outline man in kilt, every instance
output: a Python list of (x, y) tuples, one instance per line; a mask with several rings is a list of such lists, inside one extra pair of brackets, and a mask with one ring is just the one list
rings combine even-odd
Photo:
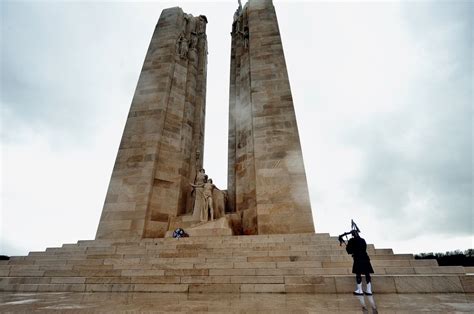
[[(358, 230), (352, 230), (351, 232), (352, 238), (348, 242), (346, 249), (347, 253), (352, 255), (354, 262), (353, 261), (352, 273), (356, 274), (356, 282), (357, 284), (355, 292), (354, 290), (354, 295), (363, 295), (364, 293), (367, 295), (372, 295), (371, 278), (370, 274), (375, 272), (374, 271), (370, 262), (370, 259), (366, 251), (367, 245), (365, 240), (359, 236)], [(366, 291), (362, 291), (362, 274), (364, 274), (366, 279), (367, 286)]]

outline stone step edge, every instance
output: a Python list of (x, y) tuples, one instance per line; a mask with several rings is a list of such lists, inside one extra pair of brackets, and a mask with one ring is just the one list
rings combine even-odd
[[(218, 237), (220, 236), (198, 237), (203, 242), (206, 238), (211, 240), (223, 238), (228, 239), (244, 239), (249, 241), (252, 239), (263, 239), (282, 238), (286, 239), (299, 238), (327, 237), (329, 237), (337, 239), (337, 236), (331, 236), (330, 233), (320, 232), (322, 233), (317, 232), (313, 233), (305, 233), (283, 234), (273, 234), (251, 235), (242, 235), (224, 236)], [(94, 241), (104, 243), (119, 242), (123, 243), (130, 242), (138, 242), (142, 241), (146, 242), (163, 241), (167, 241), (167, 238), (147, 238), (139, 239), (117, 238), (115, 239), (106, 239), (84, 240), (77, 240), (78, 243), (90, 242)]]
[[(192, 283), (186, 284), (15, 284), (0, 286), (0, 291), (43, 292), (58, 292), (62, 291), (75, 292), (168, 292), (211, 293), (350, 293), (354, 288), (354, 276), (325, 276), (320, 283), (312, 284), (262, 284), (241, 283), (219, 284), (196, 284)], [(474, 292), (473, 281), (467, 276), (416, 276), (416, 279), (412, 276), (374, 276), (373, 285), (375, 293), (440, 293), (444, 292), (453, 293), (470, 293)]]
[[(157, 251), (176, 250), (185, 251), (204, 250), (208, 251), (219, 250), (272, 250), (276, 251), (281, 250), (298, 250), (296, 251), (328, 249), (333, 250), (345, 251), (345, 248), (332, 241), (323, 241), (325, 242), (311, 243), (277, 243), (274, 245), (267, 245), (260, 243), (255, 243), (251, 245), (248, 243), (232, 245), (221, 244), (217, 245), (193, 244), (189, 244), (179, 243), (171, 245), (161, 246), (156, 245), (138, 246), (121, 246), (99, 247), (48, 247), (44, 250), (40, 251), (29, 251), (30, 255), (49, 253), (74, 253), (78, 254), (98, 252), (111, 253), (115, 253), (123, 251)], [(367, 249), (370, 251), (394, 252), (391, 248), (377, 248), (373, 245), (369, 244)], [(14, 257), (22, 257), (20, 256), (11, 256)]]
[[(195, 265), (191, 264), (169, 266), (165, 264), (158, 264), (148, 265), (154, 267), (146, 268), (142, 267), (138, 268), (134, 267), (127, 267), (127, 265), (120, 265), (124, 267), (105, 269), (93, 266), (73, 269), (48, 269), (39, 265), (24, 265), (27, 266), (35, 266), (35, 269), (31, 269), (12, 268), (7, 269), (1, 272), (0, 276), (42, 276), (57, 273), (75, 273), (81, 276), (87, 276), (92, 273), (96, 273), (99, 276), (107, 276), (107, 274), (112, 274), (126, 272), (135, 272), (139, 271), (150, 272), (191, 270), (214, 270), (214, 269), (235, 271), (240, 270), (258, 270), (262, 269), (273, 270), (282, 270), (280, 271), (295, 269), (312, 270), (316, 269), (320, 270), (327, 269), (352, 269), (352, 262), (306, 262), (247, 262), (225, 263), (215, 263), (211, 265), (204, 263), (200, 263)], [(465, 273), (464, 267), (456, 266), (442, 266), (422, 264), (398, 265), (386, 264), (380, 263), (372, 263), (374, 269), (391, 269), (392, 271), (396, 269), (406, 269), (411, 268), (421, 270), (434, 269), (451, 272), (454, 270)]]
[[(346, 273), (344, 274), (283, 274), (261, 275), (245, 274), (223, 275), (218, 274), (200, 275), (185, 274), (139, 276), (106, 276), (102, 277), (60, 276), (30, 277), (14, 276), (16, 277), (0, 277), (0, 287), (15, 284), (194, 284), (198, 283), (215, 284), (225, 284), (236, 283), (247, 284), (251, 283), (256, 284), (283, 284), (313, 284), (317, 283), (325, 278), (335, 278), (353, 276), (353, 274)], [(375, 274), (371, 276), (374, 278), (405, 277), (416, 278), (452, 277), (461, 276), (474, 277), (465, 274), (446, 273), (442, 274)]]
[(75, 243), (65, 243), (64, 246), (75, 246), (82, 247), (86, 246), (95, 247), (93, 246), (103, 247), (140, 244), (146, 245), (161, 244), (167, 244), (175, 242), (186, 244), (225, 243), (263, 243), (304, 243), (316, 241), (323, 239), (327, 241), (337, 241), (337, 237), (326, 234), (316, 233), (318, 234), (290, 234), (284, 235), (280, 234), (272, 235), (262, 235), (232, 236), (228, 235), (222, 236), (192, 237), (177, 239), (172, 238), (140, 239), (134, 239), (130, 240), (126, 239), (100, 240), (80, 240)]
[[(103, 254), (78, 256), (77, 255), (71, 256), (62, 255), (48, 256), (31, 256), (27, 259), (17, 260), (13, 260), (9, 263), (0, 264), (0, 267), (14, 265), (17, 261), (19, 266), (24, 261), (37, 262), (29, 265), (38, 264), (47, 264), (48, 260), (56, 264), (72, 264), (75, 262), (95, 260), (119, 261), (124, 260), (139, 260), (144, 261), (148, 259), (168, 261), (172, 261), (179, 260), (183, 262), (187, 262), (187, 260), (199, 259), (214, 260), (249, 259), (253, 260), (266, 259), (274, 261), (290, 261), (306, 259), (317, 261), (329, 261), (331, 258), (352, 261), (352, 257), (347, 254), (315, 254), (307, 255), (305, 251), (288, 252), (288, 254), (279, 251), (270, 255), (254, 254), (223, 255), (221, 254), (205, 254), (201, 253), (188, 255), (176, 253), (159, 253), (154, 255), (140, 254), (121, 254), (108, 256)], [(373, 254), (369, 255), (372, 260), (418, 260), (407, 254)]]

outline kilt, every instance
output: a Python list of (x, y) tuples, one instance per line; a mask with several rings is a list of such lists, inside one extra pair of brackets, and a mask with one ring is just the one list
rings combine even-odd
[(367, 256), (363, 257), (353, 257), (354, 261), (352, 269), (352, 273), (357, 274), (361, 274), (374, 273), (374, 271), (370, 262), (370, 258)]

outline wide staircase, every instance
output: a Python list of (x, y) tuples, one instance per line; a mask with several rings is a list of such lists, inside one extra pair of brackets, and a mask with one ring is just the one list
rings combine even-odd
[[(32, 252), (26, 257), (13, 257), (8, 261), (0, 261), (0, 291), (37, 292), (55, 292), (62, 291), (85, 292), (162, 292), (217, 293), (348, 293), (354, 290), (354, 277), (351, 273), (352, 258), (346, 254), (344, 246), (340, 247), (337, 238), (324, 234), (233, 236), (145, 239), (135, 241), (125, 240), (100, 240), (80, 241), (76, 244), (65, 244), (60, 248), (49, 248), (42, 252)], [(372, 282), (375, 293), (411, 293), (474, 292), (474, 276), (467, 275), (463, 267), (438, 266), (436, 260), (417, 260), (410, 254), (393, 254), (392, 249), (375, 249), (373, 245), (368, 245), (368, 251), (375, 271)]]

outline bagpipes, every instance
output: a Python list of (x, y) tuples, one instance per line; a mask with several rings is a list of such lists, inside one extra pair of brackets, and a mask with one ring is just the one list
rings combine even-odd
[(362, 232), (360, 230), (354, 221), (351, 218), (351, 231), (343, 233), (344, 234), (339, 235), (338, 239), (341, 247), (343, 243), (346, 244), (346, 240), (344, 240), (344, 238), (345, 236), (347, 240), (347, 235), (351, 234), (354, 230), (355, 231), (358, 233)]

